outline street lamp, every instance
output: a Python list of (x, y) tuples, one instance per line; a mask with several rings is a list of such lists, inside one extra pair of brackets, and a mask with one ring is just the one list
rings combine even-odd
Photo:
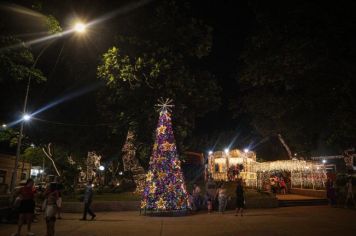
[(225, 148), (224, 152), (225, 150), (225, 154), (228, 154), (229, 153), (229, 149), (227, 148)]
[(99, 170), (102, 171), (106, 170), (105, 169), (105, 167), (101, 165), (100, 167), (99, 165)]
[(247, 149), (246, 147), (244, 150), (245, 153), (248, 153), (249, 151), (248, 147)]
[[(21, 120), (20, 132), (18, 138), (15, 162), (14, 169), (12, 175), (10, 187), (10, 189), (9, 189), (11, 193), (14, 191), (17, 179), (17, 174), (18, 166), (21, 150), (21, 144), (23, 136), (24, 122), (26, 122), (30, 120), (31, 119), (31, 115), (27, 114), (27, 107), (29, 92), (31, 81), (31, 76), (29, 76), (28, 79), (25, 96), (23, 110), (23, 114), (24, 114)], [(86, 29), (86, 25), (82, 23), (79, 22), (74, 26), (73, 31), (79, 33), (84, 33)], [(34, 69), (40, 57), (43, 53), (48, 47), (44, 47), (40, 53), (38, 55), (33, 63), (31, 68)], [(5, 128), (6, 126), (3, 125), (2, 127)]]
[(4, 129), (8, 127), (7, 126), (6, 124), (2, 124), (2, 128)]
[(208, 154), (211, 155), (213, 154), (213, 151), (209, 151)]
[(25, 121), (29, 121), (31, 119), (31, 115), (25, 114), (24, 114), (22, 118), (24, 122)]
[(86, 31), (86, 27), (87, 27), (84, 23), (80, 22), (77, 22), (74, 26), (73, 28), (75, 32), (80, 33), (84, 33)]

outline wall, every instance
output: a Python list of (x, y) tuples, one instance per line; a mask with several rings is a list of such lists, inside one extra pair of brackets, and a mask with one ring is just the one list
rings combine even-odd
[[(12, 174), (15, 163), (15, 156), (4, 154), (0, 154), (0, 170), (4, 175), (0, 179), (0, 185), (5, 185), (10, 186), (11, 182)], [(30, 177), (31, 164), (25, 162), (24, 165), (24, 171), (26, 174), (26, 179)], [(17, 176), (17, 185), (21, 180), (21, 175), (22, 163), (23, 162), (19, 161)]]
[(320, 190), (304, 189), (300, 189), (292, 188), (291, 190), (290, 188), (290, 193), (295, 194), (309, 196), (322, 198), (326, 198), (326, 191), (324, 190)]

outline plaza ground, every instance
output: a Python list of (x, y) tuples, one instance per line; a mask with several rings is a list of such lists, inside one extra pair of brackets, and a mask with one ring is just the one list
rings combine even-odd
[[(327, 206), (314, 206), (310, 207), (292, 207), (268, 209), (252, 209), (247, 211), (244, 217), (236, 217), (233, 212), (229, 211), (222, 215), (217, 213), (209, 214), (204, 212), (194, 215), (183, 217), (156, 217), (140, 216), (138, 212), (97, 212), (97, 220), (93, 221), (79, 221), (81, 214), (64, 214), (64, 219), (57, 221), (56, 228), (56, 236), (106, 236), (123, 235), (128, 236), (133, 235), (156, 236), (180, 236), (201, 235), (205, 236), (256, 235), (324, 235), (353, 235), (356, 231), (356, 210), (352, 209), (335, 208), (331, 208)], [(0, 225), (0, 236), (7, 236), (16, 230), (16, 225), (3, 225)], [(35, 223), (32, 230), (38, 235), (45, 235), (45, 226), (42, 219), (39, 223)], [(24, 230), (23, 235), (26, 235)]]

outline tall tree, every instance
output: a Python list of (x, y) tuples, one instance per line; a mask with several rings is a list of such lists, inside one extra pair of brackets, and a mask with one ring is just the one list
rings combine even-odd
[[(138, 141), (144, 144), (143, 147), (147, 148), (152, 141), (152, 132), (154, 128), (155, 114), (152, 108), (159, 97), (171, 97), (175, 102), (176, 131), (179, 148), (183, 148), (183, 141), (194, 127), (195, 119), (218, 107), (220, 90), (215, 81), (214, 76), (207, 72), (199, 69), (197, 62), (209, 54), (212, 42), (211, 28), (199, 20), (191, 17), (185, 5), (180, 2), (179, 6), (175, 1), (160, 1), (154, 7), (153, 15), (147, 8), (145, 12), (140, 14), (141, 18), (136, 18), (135, 32), (129, 35), (119, 35), (118, 43), (103, 54), (102, 61), (98, 68), (98, 77), (106, 82), (107, 88), (102, 97), (101, 102), (104, 102), (103, 113), (112, 120), (126, 124), (134, 124), (134, 129), (138, 135)], [(149, 153), (144, 153), (146, 158)]]
[(239, 77), (243, 102), (235, 111), (249, 114), (253, 125), (257, 131), (264, 136), (274, 135), (284, 138), (285, 142), (290, 144), (292, 150), (298, 150), (307, 155), (313, 152), (324, 152), (329, 148), (337, 150), (347, 147), (356, 141), (356, 122), (352, 114), (356, 114), (356, 100), (355, 93), (356, 83), (354, 79), (356, 50), (353, 44), (356, 39), (353, 30), (356, 26), (355, 16), (352, 12), (356, 9), (356, 4), (351, 1), (345, 1), (337, 5), (326, 2), (319, 3), (308, 1), (299, 1), (285, 2), (277, 0), (272, 2), (250, 1), (255, 12), (257, 21), (257, 29), (250, 39), (242, 58), (245, 65)]

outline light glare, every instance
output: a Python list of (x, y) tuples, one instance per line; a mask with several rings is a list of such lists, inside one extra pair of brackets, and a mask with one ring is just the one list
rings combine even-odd
[(81, 33), (85, 32), (86, 28), (86, 25), (80, 22), (79, 22), (75, 24), (74, 29), (76, 32)]
[(23, 117), (24, 122), (25, 121), (29, 121), (31, 118), (31, 116), (27, 114), (26, 113)]

